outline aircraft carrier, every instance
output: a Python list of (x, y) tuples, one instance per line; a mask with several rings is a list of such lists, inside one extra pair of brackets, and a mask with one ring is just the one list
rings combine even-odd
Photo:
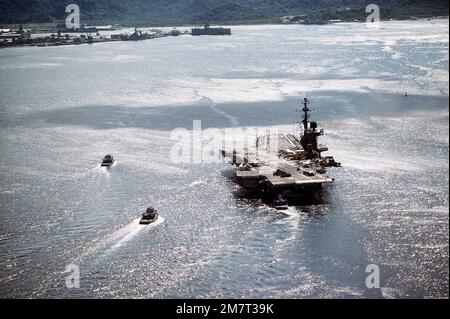
[[(317, 122), (309, 122), (309, 99), (304, 98), (302, 111), (304, 115), (303, 121), (299, 123), (301, 130), (300, 135), (280, 133), (275, 136), (258, 136), (254, 147), (245, 149), (222, 150), (222, 156), (230, 159), (232, 164), (238, 167), (235, 173), (236, 180), (242, 187), (271, 195), (284, 194), (288, 192), (300, 194), (321, 189), (322, 185), (334, 181), (326, 173), (326, 167), (337, 167), (342, 166), (331, 156), (322, 156), (322, 153), (329, 150), (326, 146), (318, 143), (318, 138), (324, 134), (324, 130), (317, 127)], [(268, 151), (269, 145), (277, 145), (275, 152)], [(271, 139), (276, 139), (275, 144), (267, 142)]]

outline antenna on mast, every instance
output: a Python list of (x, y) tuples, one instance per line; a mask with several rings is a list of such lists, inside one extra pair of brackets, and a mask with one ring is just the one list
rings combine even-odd
[(303, 124), (305, 134), (308, 128), (308, 114), (310, 111), (309, 107), (307, 106), (310, 104), (310, 100), (309, 102), (308, 97), (305, 97), (303, 100), (303, 104), (304, 106), (302, 110), (304, 113), (304, 115)]

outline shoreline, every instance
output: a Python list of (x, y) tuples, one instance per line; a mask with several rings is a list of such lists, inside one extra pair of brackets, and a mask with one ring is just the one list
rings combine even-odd
[[(284, 24), (278, 21), (278, 22), (266, 20), (250, 20), (246, 21), (213, 21), (209, 23), (212, 26), (237, 26), (260, 25), (315, 25), (326, 25), (330, 23), (292, 23)], [(183, 28), (200, 26), (203, 23), (182, 23), (178, 24), (164, 23), (151, 23), (137, 22), (135, 23), (125, 22), (123, 23), (116, 23), (118, 25), (122, 28)], [(9, 28), (13, 29), (21, 26), (25, 29), (34, 29), (38, 31), (40, 28), (45, 29), (52, 29), (57, 30), (55, 23), (44, 22), (46, 23), (28, 23), (0, 24), (0, 28)], [(440, 15), (438, 16), (434, 15), (432, 16), (414, 17), (404, 18), (398, 18), (380, 19), (380, 22), (403, 21), (414, 21), (427, 20), (450, 19), (450, 15)], [(87, 21), (86, 24), (93, 25), (97, 24), (100, 25), (114, 25), (115, 23), (98, 21)], [(363, 23), (366, 21), (343, 20), (339, 23)]]
[[(169, 27), (159, 26), (159, 30), (152, 26), (139, 27), (142, 29), (148, 29), (153, 28), (150, 33), (141, 31), (136, 28), (134, 34), (123, 33), (125, 29), (129, 29), (129, 26), (116, 25), (118, 28), (111, 31), (104, 31), (102, 30), (94, 32), (73, 32), (72, 36), (68, 34), (70, 32), (59, 32), (54, 30), (32, 29), (28, 29), (29, 34), (28, 38), (21, 38), (17, 40), (9, 42), (9, 41), (0, 42), (0, 49), (30, 47), (52, 47), (74, 45), (90, 44), (127, 41), (140, 41), (172, 36), (191, 35), (188, 30), (181, 32), (176, 28), (195, 28), (195, 25), (186, 25), (174, 27)], [(325, 24), (282, 23), (267, 23), (245, 24), (225, 24), (222, 26), (231, 27), (258, 26), (287, 26), (291, 25), (302, 26), (324, 26), (344, 24), (362, 24), (367, 23), (364, 21), (338, 21)], [(434, 17), (413, 19), (395, 20), (380, 20), (380, 23), (394, 22), (401, 22), (449, 20), (449, 16), (436, 16)], [(31, 34), (40, 34), (46, 36), (31, 38)], [(170, 32), (164, 29), (172, 28)], [(91, 33), (96, 33), (96, 36), (91, 36)], [(102, 34), (99, 32), (106, 32), (109, 34)]]

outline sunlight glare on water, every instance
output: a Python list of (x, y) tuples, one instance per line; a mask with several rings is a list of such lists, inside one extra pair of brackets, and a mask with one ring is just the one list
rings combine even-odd
[[(0, 297), (41, 298), (163, 298), (196, 297), (301, 298), (399, 298), (448, 297), (449, 226), (448, 221), (448, 147), (449, 143), (448, 72), (448, 20), (387, 22), (376, 33), (360, 24), (316, 26), (235, 26), (231, 37), (171, 37), (146, 41), (45, 48), (13, 48), (0, 50)], [(328, 170), (335, 182), (324, 189), (324, 198), (315, 204), (292, 207), (282, 214), (253, 198), (246, 198), (229, 177), (232, 168), (227, 163), (179, 164), (170, 162), (171, 130), (178, 128), (192, 129), (192, 120), (202, 120), (202, 128), (271, 127), (290, 133), (300, 114), (295, 112), (307, 92), (316, 111), (311, 116), (326, 130), (322, 141), (343, 167)], [(382, 289), (376, 291), (365, 288), (365, 267), (370, 264), (380, 265)], [(66, 289), (64, 268), (73, 262), (81, 267), (81, 289)], [(140, 226), (137, 219), (148, 206), (154, 206), (162, 216), (155, 225)], [(104, 154), (112, 153), (118, 162), (108, 169), (98, 166)]]

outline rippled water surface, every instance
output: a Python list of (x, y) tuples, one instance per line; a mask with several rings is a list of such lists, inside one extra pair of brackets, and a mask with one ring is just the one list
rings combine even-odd
[[(320, 26), (235, 26), (231, 37), (174, 37), (138, 42), (127, 42), (48, 48), (17, 48), (0, 50), (0, 297), (65, 298), (93, 297), (172, 298), (182, 297), (371, 298), (449, 297), (449, 186), (448, 20), (383, 23), (378, 31), (359, 24)], [(231, 167), (225, 163), (177, 164), (170, 161), (169, 154), (175, 142), (169, 138), (173, 128), (192, 128), (192, 120), (201, 120), (204, 128), (274, 127), (290, 133), (299, 115), (295, 111), (306, 91), (313, 103), (313, 117), (326, 129), (323, 141), (343, 167), (329, 170), (336, 182), (324, 189), (323, 198), (317, 202), (290, 208), (286, 214), (277, 213), (256, 199), (247, 199), (230, 179)], [(146, 227), (138, 225), (138, 217), (148, 205), (156, 206), (162, 217), (157, 224)], [(367, 289), (365, 267), (371, 263), (381, 267), (381, 289)], [(69, 290), (65, 284), (68, 264), (80, 265), (81, 288)], [(107, 170), (98, 164), (105, 153), (112, 153), (118, 162)]]

